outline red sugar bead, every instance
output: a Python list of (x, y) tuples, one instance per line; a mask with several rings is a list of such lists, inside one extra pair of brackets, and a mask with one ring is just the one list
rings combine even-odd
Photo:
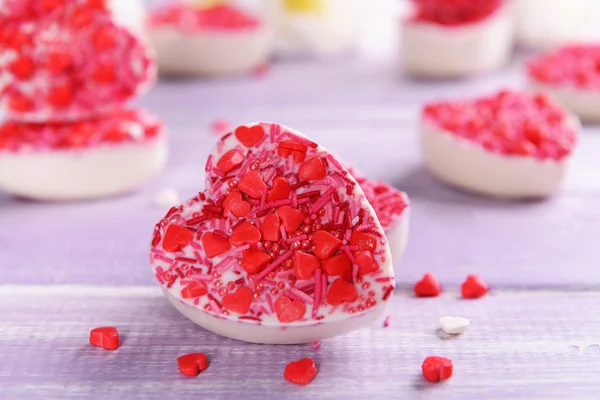
[(197, 376), (201, 372), (208, 368), (208, 359), (204, 353), (191, 353), (178, 357), (177, 360), (178, 366), (181, 373), (186, 376)]
[(113, 350), (117, 349), (120, 345), (118, 332), (115, 327), (99, 327), (91, 330), (90, 333), (89, 341), (92, 345), (103, 348), (107, 350)]
[(314, 362), (311, 358), (304, 358), (297, 361), (290, 362), (286, 367), (284, 371), (284, 377), (289, 381), (296, 384), (302, 385), (306, 385), (312, 381), (316, 376), (318, 372), (317, 368)]
[(453, 371), (453, 364), (452, 360), (444, 357), (434, 356), (428, 356), (424, 361), (422, 365), (422, 373), (426, 380), (430, 382), (437, 382), (448, 379), (452, 377)]
[(461, 293), (463, 298), (474, 299), (482, 297), (487, 293), (488, 289), (487, 284), (476, 275), (469, 275), (461, 287)]

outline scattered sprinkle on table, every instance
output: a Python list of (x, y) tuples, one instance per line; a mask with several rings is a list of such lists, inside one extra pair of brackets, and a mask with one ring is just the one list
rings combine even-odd
[(208, 368), (208, 361), (206, 355), (203, 353), (191, 353), (178, 357), (177, 360), (178, 366), (181, 373), (186, 376), (197, 376), (201, 372)]
[(422, 365), (422, 373), (425, 379), (431, 382), (437, 382), (448, 379), (452, 376), (453, 372), (453, 364), (452, 360), (444, 357), (436, 356), (428, 356), (424, 361)]
[(463, 298), (470, 299), (474, 299), (479, 298), (483, 296), (488, 292), (488, 288), (487, 284), (476, 275), (468, 275), (467, 279), (464, 282), (461, 287), (461, 293)]
[(306, 385), (312, 381), (316, 376), (318, 372), (317, 368), (314, 362), (311, 358), (304, 358), (297, 361), (290, 362), (286, 367), (284, 373), (284, 377), (289, 381), (296, 384), (302, 385)]
[(117, 349), (120, 345), (118, 332), (115, 327), (99, 327), (91, 330), (90, 333), (89, 341), (92, 345), (103, 348), (107, 350), (113, 350)]
[(437, 297), (441, 292), (440, 286), (437, 279), (434, 274), (430, 273), (426, 273), (421, 280), (416, 283), (414, 287), (414, 292), (417, 297)]
[(460, 317), (445, 316), (438, 319), (442, 330), (448, 334), (453, 335), (457, 335), (462, 333), (468, 328), (470, 324), (468, 319)]

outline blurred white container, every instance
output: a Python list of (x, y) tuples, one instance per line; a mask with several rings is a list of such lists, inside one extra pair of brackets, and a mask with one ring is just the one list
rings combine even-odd
[(282, 56), (313, 55), (326, 56), (339, 54), (352, 49), (357, 42), (358, 20), (362, 0), (266, 0), (268, 5), (267, 12), (276, 34), (276, 52)]
[(134, 34), (142, 35), (144, 31), (145, 17), (145, 9), (143, 0), (109, 0), (108, 4), (113, 12), (116, 21), (120, 24), (130, 29)]
[(270, 29), (264, 22), (260, 12), (256, 12), (256, 7), (236, 1), (188, 0), (180, 2), (172, 0), (164, 3), (163, 7), (152, 11), (146, 29), (149, 40), (156, 53), (159, 71), (165, 75), (198, 76), (216, 76), (248, 73), (266, 64), (271, 54), (272, 44), (272, 35)]
[(517, 17), (517, 39), (520, 44), (528, 47), (545, 48), (568, 42), (587, 42), (600, 40), (600, 0), (515, 0)]

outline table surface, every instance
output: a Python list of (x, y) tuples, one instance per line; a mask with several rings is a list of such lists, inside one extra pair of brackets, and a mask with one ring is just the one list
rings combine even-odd
[[(164, 118), (170, 130), (171, 156), (166, 170), (135, 194), (107, 200), (67, 204), (42, 203), (15, 199), (0, 193), (0, 397), (4, 399), (67, 398), (140, 399), (249, 399), (322, 398), (487, 399), (597, 399), (600, 388), (600, 222), (599, 127), (585, 127), (565, 188), (555, 197), (542, 202), (510, 203), (470, 196), (437, 183), (422, 169), (415, 126), (422, 103), (436, 98), (473, 95), (504, 87), (522, 85), (517, 63), (501, 73), (470, 80), (447, 82), (422, 82), (405, 79), (393, 64), (362, 61), (276, 63), (265, 78), (162, 82), (138, 103)], [(265, 346), (240, 343), (210, 334), (182, 317), (162, 297), (148, 266), (148, 245), (154, 223), (167, 211), (152, 204), (157, 191), (174, 187), (183, 199), (203, 188), (205, 159), (216, 138), (210, 131), (210, 122), (222, 117), (236, 124), (258, 120), (272, 120), (303, 131), (373, 178), (383, 178), (411, 196), (412, 217), (408, 249), (400, 264), (399, 286), (389, 310), (392, 325), (385, 329), (380, 321), (362, 330), (323, 342), (316, 351), (311, 345)], [(420, 375), (421, 360), (432, 354), (451, 357), (455, 364), (455, 376), (443, 384), (428, 384)], [(320, 375), (307, 387), (294, 386), (282, 378), (285, 363), (308, 355), (316, 360)], [(87, 343), (91, 327), (115, 324), (124, 337), (121, 348), (109, 353)], [(207, 353), (211, 367), (194, 379), (178, 374), (176, 357), (195, 350)], [(468, 273), (477, 273), (489, 283), (492, 291), (484, 300), (468, 301), (458, 299), (458, 287)], [(438, 274), (445, 293), (437, 299), (415, 299), (410, 292), (411, 285), (428, 271)], [(454, 338), (440, 338), (437, 319), (444, 315), (465, 316), (472, 322), (467, 334)]]

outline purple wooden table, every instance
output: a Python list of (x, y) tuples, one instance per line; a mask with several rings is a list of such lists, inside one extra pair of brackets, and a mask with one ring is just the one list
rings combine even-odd
[[(465, 195), (434, 182), (421, 167), (415, 127), (421, 103), (438, 97), (475, 94), (521, 82), (516, 66), (503, 73), (469, 81), (430, 83), (403, 80), (391, 65), (362, 62), (347, 62), (340, 64), (278, 64), (267, 78), (189, 83), (184, 81), (161, 82), (140, 104), (164, 118), (171, 131), (171, 156), (167, 170), (134, 195), (102, 201), (72, 204), (53, 204), (16, 200), (0, 193), (0, 399), (69, 398), (127, 399), (266, 399), (305, 398), (504, 399), (509, 398), (596, 399), (600, 389), (600, 245), (600, 174), (600, 128), (586, 127), (564, 191), (546, 202), (506, 203)], [(412, 223), (408, 249), (401, 263), (400, 288), (389, 311), (393, 323), (386, 329), (379, 323), (349, 335), (325, 341), (317, 351), (309, 345), (265, 346), (244, 344), (212, 335), (180, 316), (162, 297), (148, 266), (148, 245), (153, 225), (166, 211), (153, 205), (153, 196), (162, 188), (175, 188), (183, 199), (203, 188), (203, 164), (216, 137), (208, 131), (211, 120), (228, 117), (233, 123), (273, 120), (299, 129), (360, 168), (367, 176), (385, 179), (409, 193), (412, 200)], [(427, 354), (450, 356), (455, 362), (455, 377), (441, 385), (428, 384), (420, 377), (420, 364)], [(308, 387), (296, 387), (282, 379), (285, 363), (304, 356), (314, 357), (321, 372)], [(94, 348), (87, 343), (90, 328), (113, 324), (118, 326), (124, 337), (122, 347), (112, 353)], [(436, 272), (447, 291), (438, 299), (416, 299), (410, 296), (410, 286), (427, 271)], [(487, 298), (476, 301), (459, 300), (457, 287), (468, 273), (477, 273), (487, 280), (493, 290)], [(176, 356), (193, 351), (206, 352), (212, 366), (196, 378), (185, 378), (177, 372)], [(446, 314), (470, 318), (472, 325), (464, 336), (444, 340), (436, 333), (438, 318)]]

